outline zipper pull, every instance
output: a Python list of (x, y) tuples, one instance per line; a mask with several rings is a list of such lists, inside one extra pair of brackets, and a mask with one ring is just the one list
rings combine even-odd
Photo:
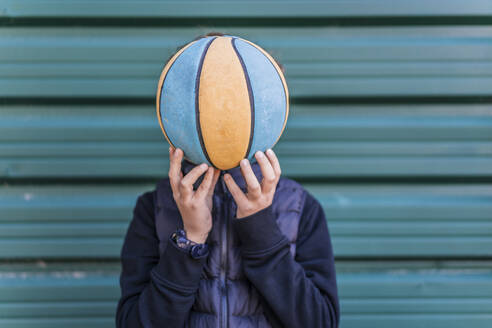
[(224, 178), (225, 171), (223, 170), (220, 171), (219, 179), (222, 187), (221, 187), (223, 195), (225, 193), (225, 189), (226, 187), (225, 183)]
[(224, 178), (225, 173), (229, 173), (226, 171), (222, 170), (221, 173), (222, 192), (223, 196), (225, 196), (225, 200), (226, 198), (227, 200), (231, 198), (231, 196), (226, 184)]

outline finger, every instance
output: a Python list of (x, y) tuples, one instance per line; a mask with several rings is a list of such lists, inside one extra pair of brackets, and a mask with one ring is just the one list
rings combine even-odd
[(182, 177), (181, 166), (181, 162), (183, 155), (183, 154), (182, 150), (178, 148), (173, 150), (170, 146), (170, 166), (168, 175), (170, 180), (171, 187), (174, 193), (178, 195), (179, 195), (179, 190), (178, 186), (180, 182)]
[(172, 159), (176, 151), (176, 148), (172, 147), (174, 146), (169, 146), (169, 157), (170, 165), (172, 160)]
[(246, 182), (247, 186), (248, 194), (251, 198), (252, 199), (256, 199), (260, 197), (261, 195), (261, 186), (257, 178), (252, 169), (248, 159), (243, 159), (240, 163), (241, 171)]
[(205, 176), (197, 190), (193, 196), (194, 199), (198, 199), (202, 198), (206, 196), (211, 185), (214, 173), (213, 167), (208, 167)]
[(243, 206), (248, 203), (248, 199), (229, 173), (225, 173), (227, 174), (224, 174), (224, 180), (228, 189), (233, 197), (238, 207)]
[(185, 200), (189, 200), (193, 193), (193, 185), (200, 176), (207, 170), (208, 166), (205, 162), (201, 164), (196, 166), (184, 176), (179, 185), (180, 189), (181, 197)]
[(278, 179), (280, 178), (281, 174), (281, 169), (279, 161), (276, 155), (272, 149), (268, 149), (266, 152), (266, 154), (270, 161), (277, 178)]
[(214, 168), (214, 174), (212, 183), (208, 190), (208, 196), (213, 196), (214, 190), (220, 175), (220, 170)]
[(255, 157), (260, 166), (263, 178), (261, 182), (261, 188), (263, 193), (268, 193), (276, 187), (275, 182), (276, 184), (276, 176), (272, 166), (269, 159), (265, 155), (262, 151), (258, 151), (255, 153)]

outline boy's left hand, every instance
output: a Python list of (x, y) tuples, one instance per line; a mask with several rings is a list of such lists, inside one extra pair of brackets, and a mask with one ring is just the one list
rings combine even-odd
[(241, 171), (247, 185), (247, 194), (243, 193), (230, 174), (224, 174), (224, 180), (236, 203), (237, 207), (236, 218), (242, 218), (251, 215), (271, 205), (273, 200), (277, 184), (281, 174), (280, 164), (273, 150), (267, 149), (266, 154), (260, 151), (255, 153), (255, 157), (260, 166), (263, 178), (260, 184), (252, 169), (248, 159), (243, 159), (240, 163)]

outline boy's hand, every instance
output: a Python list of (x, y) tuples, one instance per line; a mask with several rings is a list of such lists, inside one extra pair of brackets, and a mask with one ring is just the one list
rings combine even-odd
[[(175, 149), (169, 147), (170, 166), (169, 175), (170, 182), (173, 193), (173, 197), (176, 202), (181, 215), (186, 233), (189, 240), (199, 243), (205, 242), (212, 227), (212, 198), (215, 186), (219, 176), (220, 170), (210, 167), (205, 163), (196, 166), (183, 177), (181, 169), (181, 164), (183, 157), (183, 151), (179, 148)], [(193, 185), (200, 176), (206, 172), (205, 176), (197, 190), (193, 191)]]
[(268, 149), (265, 156), (264, 152), (259, 151), (255, 153), (255, 157), (260, 166), (263, 177), (261, 184), (258, 181), (251, 167), (248, 159), (241, 160), (240, 164), (242, 173), (247, 185), (247, 194), (245, 195), (233, 179), (230, 174), (224, 174), (224, 180), (236, 203), (237, 207), (236, 218), (242, 218), (251, 215), (271, 205), (281, 173), (280, 164), (272, 149)]

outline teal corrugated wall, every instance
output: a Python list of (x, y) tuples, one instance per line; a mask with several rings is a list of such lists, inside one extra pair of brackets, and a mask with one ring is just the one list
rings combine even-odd
[(119, 290), (119, 251), (138, 194), (153, 189), (157, 180), (168, 175), (167, 146), (156, 119), (154, 103), (158, 77), (165, 60), (180, 45), (210, 30), (243, 36), (268, 50), (284, 65), (291, 95), (291, 115), (284, 135), (276, 147), (285, 175), (300, 181), (323, 203), (334, 245), (341, 301), (343, 328), (368, 327), (492, 327), (492, 1), (423, 0), (285, 1), (164, 1), (0, 0), (0, 328), (112, 327)]

